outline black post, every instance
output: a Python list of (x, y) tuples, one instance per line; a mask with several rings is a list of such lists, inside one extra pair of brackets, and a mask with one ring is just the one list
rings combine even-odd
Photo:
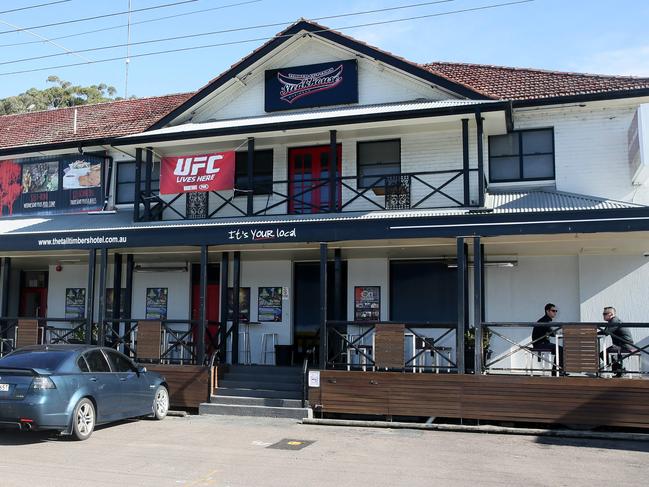
[(334, 285), (335, 289), (334, 300), (334, 313), (335, 319), (340, 321), (343, 320), (343, 312), (342, 305), (343, 301), (342, 296), (343, 291), (342, 278), (342, 268), (341, 249), (338, 248), (334, 250)]
[(114, 253), (113, 274), (113, 310), (111, 318), (112, 319), (110, 328), (114, 337), (120, 337), (120, 321), (114, 321), (120, 319), (121, 315), (120, 311), (122, 307), (121, 299), (122, 267), (122, 255), (118, 253)]
[(467, 262), (465, 250), (464, 237), (457, 237), (456, 242), (457, 270), (457, 303), (458, 307), (457, 316), (456, 343), (456, 359), (458, 374), (463, 374), (467, 371), (465, 369), (464, 352), (464, 340), (466, 309), (465, 307), (467, 286), (466, 285), (466, 270)]
[(126, 259), (126, 280), (125, 287), (124, 318), (126, 319), (124, 336), (126, 342), (125, 351), (130, 357), (131, 351), (131, 336), (132, 324), (130, 320), (132, 319), (132, 306), (133, 284), (133, 277), (135, 264), (134, 263), (134, 256), (131, 254), (127, 254)]
[(88, 275), (87, 294), (85, 316), (86, 322), (85, 343), (90, 344), (92, 341), (92, 324), (94, 312), (94, 301), (95, 279), (96, 249), (93, 248), (88, 251)]
[(108, 255), (108, 249), (102, 248), (100, 251), (100, 261), (99, 284), (99, 295), (98, 318), (98, 345), (104, 346), (105, 342), (105, 335), (106, 305), (106, 283), (107, 277)]
[(254, 212), (254, 194), (253, 190), (254, 178), (254, 159), (255, 143), (255, 139), (251, 137), (248, 138), (247, 161), (247, 215), (252, 216)]
[(320, 336), (319, 359), (319, 366), (322, 370), (326, 368), (326, 361), (328, 356), (327, 345), (327, 263), (327, 243), (321, 243), (320, 246)]
[(208, 254), (208, 245), (201, 245), (200, 258), (200, 286), (199, 321), (197, 337), (197, 364), (200, 365), (204, 364), (205, 360), (205, 347), (206, 321), (207, 291), (207, 276)]
[(239, 321), (240, 303), (239, 299), (240, 287), (240, 252), (236, 250), (233, 254), (233, 282), (232, 305), (232, 337), (231, 341), (232, 345), (232, 364), (239, 364)]
[(464, 206), (470, 206), (470, 183), (469, 160), (469, 119), (462, 119), (462, 135), (463, 157), (463, 179), (464, 201)]
[(220, 348), (219, 352), (222, 363), (226, 363), (227, 337), (228, 300), (228, 279), (229, 255), (227, 252), (223, 252), (221, 257), (220, 274), (220, 316), (219, 333), (220, 337), (219, 342)]
[(134, 220), (136, 222), (140, 220), (140, 212), (141, 190), (141, 176), (142, 154), (142, 148), (136, 148), (135, 165), (135, 174), (134, 197), (134, 206), (133, 210)]
[(478, 207), (484, 207), (485, 187), (484, 168), (483, 151), (483, 119), (479, 110), (475, 115), (476, 119), (477, 133), (478, 173), (478, 186), (479, 190), (478, 201)]
[(151, 200), (152, 190), (151, 185), (153, 162), (153, 150), (149, 147), (146, 151), (145, 183), (145, 199), (144, 203), (145, 215), (145, 221), (151, 221)]
[(329, 166), (329, 195), (330, 211), (333, 212), (337, 211), (337, 204), (336, 200), (337, 196), (336, 178), (337, 174), (337, 130), (330, 130), (330, 154), (329, 158), (330, 162)]
[(482, 374), (483, 348), (482, 335), (483, 337), (482, 320), (483, 265), (483, 261), (481, 242), (480, 237), (475, 237), (473, 242), (474, 246), (474, 309), (475, 346), (475, 374)]
[(5, 318), (8, 316), (9, 310), (9, 293), (10, 289), (11, 259), (10, 257), (4, 257), (2, 261), (2, 305), (1, 309), (2, 317)]

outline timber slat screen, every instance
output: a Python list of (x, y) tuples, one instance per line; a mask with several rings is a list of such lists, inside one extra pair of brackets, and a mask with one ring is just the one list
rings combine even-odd
[(31, 345), (35, 345), (39, 343), (39, 331), (38, 320), (19, 320), (17, 330), (16, 343), (15, 348), (20, 348)]
[(631, 380), (606, 380), (583, 377), (527, 377), (498, 375), (430, 374), (407, 374), (391, 372), (321, 371), (320, 388), (310, 388), (309, 401), (316, 412), (402, 416), (440, 417), (491, 420), (594, 425), (649, 428), (649, 381)]
[(137, 327), (137, 361), (159, 361), (161, 356), (161, 337), (162, 323), (159, 321), (139, 321)]
[(377, 324), (375, 328), (375, 336), (374, 340), (375, 354), (375, 361), (378, 368), (392, 369), (404, 367), (404, 325), (400, 324)]
[(164, 376), (169, 387), (170, 399), (170, 405), (178, 407), (186, 407), (197, 408), (199, 404), (208, 401), (212, 390), (213, 378), (213, 367), (193, 365), (177, 365), (145, 364), (146, 368), (152, 371), (158, 372)]
[(592, 325), (580, 326), (575, 325), (573, 326), (564, 326), (563, 330), (565, 371), (570, 372), (580, 372), (597, 373), (599, 369), (599, 364), (597, 334), (597, 327)]

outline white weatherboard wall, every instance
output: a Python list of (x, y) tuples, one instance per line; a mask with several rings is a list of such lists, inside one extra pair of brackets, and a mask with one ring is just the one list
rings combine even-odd
[[(557, 318), (558, 322), (575, 322), (580, 320), (579, 282), (579, 262), (577, 256), (524, 257), (520, 256), (516, 267), (510, 268), (487, 267), (485, 271), (486, 313), (486, 322), (534, 322), (544, 315), (544, 305), (549, 302), (555, 304), (560, 311)], [(532, 328), (495, 328), (495, 331), (508, 337), (514, 342), (524, 344), (531, 340)], [(495, 364), (494, 368), (505, 368), (510, 367), (523, 368), (525, 359), (524, 352), (518, 352), (513, 356)], [(492, 359), (510, 350), (511, 344), (492, 335), (492, 349), (494, 353)]]
[[(86, 297), (87, 299), (88, 270), (86, 265), (64, 265), (60, 271), (56, 271), (56, 266), (52, 264), (49, 268), (47, 306), (47, 316), (55, 318), (65, 318), (66, 288), (81, 288), (86, 289)], [(61, 327), (63, 323), (52, 323), (52, 326)], [(96, 305), (98, 300), (98, 292), (95, 296)], [(96, 292), (99, 291), (97, 286)]]
[[(250, 298), (250, 319), (254, 324), (249, 325), (251, 356), (252, 363), (263, 363), (263, 358), (261, 352), (261, 342), (264, 333), (277, 333), (277, 344), (287, 345), (292, 343), (292, 304), (293, 300), (292, 279), (292, 262), (288, 260), (268, 261), (245, 261), (245, 253), (242, 257), (240, 287), (251, 287)], [(288, 297), (282, 297), (282, 322), (266, 322), (258, 323), (258, 295), (260, 287), (280, 287), (288, 289)], [(268, 363), (273, 363), (274, 354), (269, 354), (265, 357)], [(228, 286), (232, 286), (232, 271), (229, 275), (230, 282)], [(245, 325), (240, 323), (240, 332), (244, 331)], [(239, 349), (243, 350), (242, 340), (240, 339)], [(270, 341), (267, 350), (271, 350)], [(240, 354), (240, 363), (244, 357)]]

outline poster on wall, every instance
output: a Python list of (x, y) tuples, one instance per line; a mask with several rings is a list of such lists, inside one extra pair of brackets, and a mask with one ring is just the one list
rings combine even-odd
[[(250, 295), (251, 289), (248, 287), (241, 287), (239, 290), (239, 321), (245, 323), (250, 323)], [(233, 288), (228, 288), (228, 321), (232, 321), (233, 317)]]
[(258, 321), (263, 322), (282, 322), (282, 287), (260, 287), (258, 290)]
[(160, 194), (174, 194), (186, 192), (203, 192), (225, 190), (230, 190), (234, 188), (235, 168), (235, 151), (198, 155), (165, 157), (161, 158)]
[(168, 288), (147, 288), (146, 293), (146, 318), (148, 319), (163, 320), (167, 318)]
[(302, 108), (358, 103), (358, 69), (356, 59), (298, 66), (265, 71), (265, 111), (269, 112)]
[(65, 318), (70, 320), (83, 319), (85, 316), (86, 288), (66, 288), (65, 299)]
[(93, 210), (101, 208), (103, 204), (103, 193), (102, 178), (103, 156), (71, 154), (64, 155), (18, 159), (0, 162), (0, 215), (29, 214), (46, 214)]
[(380, 286), (355, 286), (354, 291), (354, 321), (380, 321)]

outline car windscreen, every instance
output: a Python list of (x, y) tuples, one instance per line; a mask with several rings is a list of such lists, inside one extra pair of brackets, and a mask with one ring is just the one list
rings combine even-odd
[(68, 355), (68, 352), (62, 351), (46, 350), (38, 351), (30, 350), (20, 351), (20, 350), (0, 359), (0, 367), (32, 368), (37, 369), (43, 369), (49, 371), (55, 371)]

